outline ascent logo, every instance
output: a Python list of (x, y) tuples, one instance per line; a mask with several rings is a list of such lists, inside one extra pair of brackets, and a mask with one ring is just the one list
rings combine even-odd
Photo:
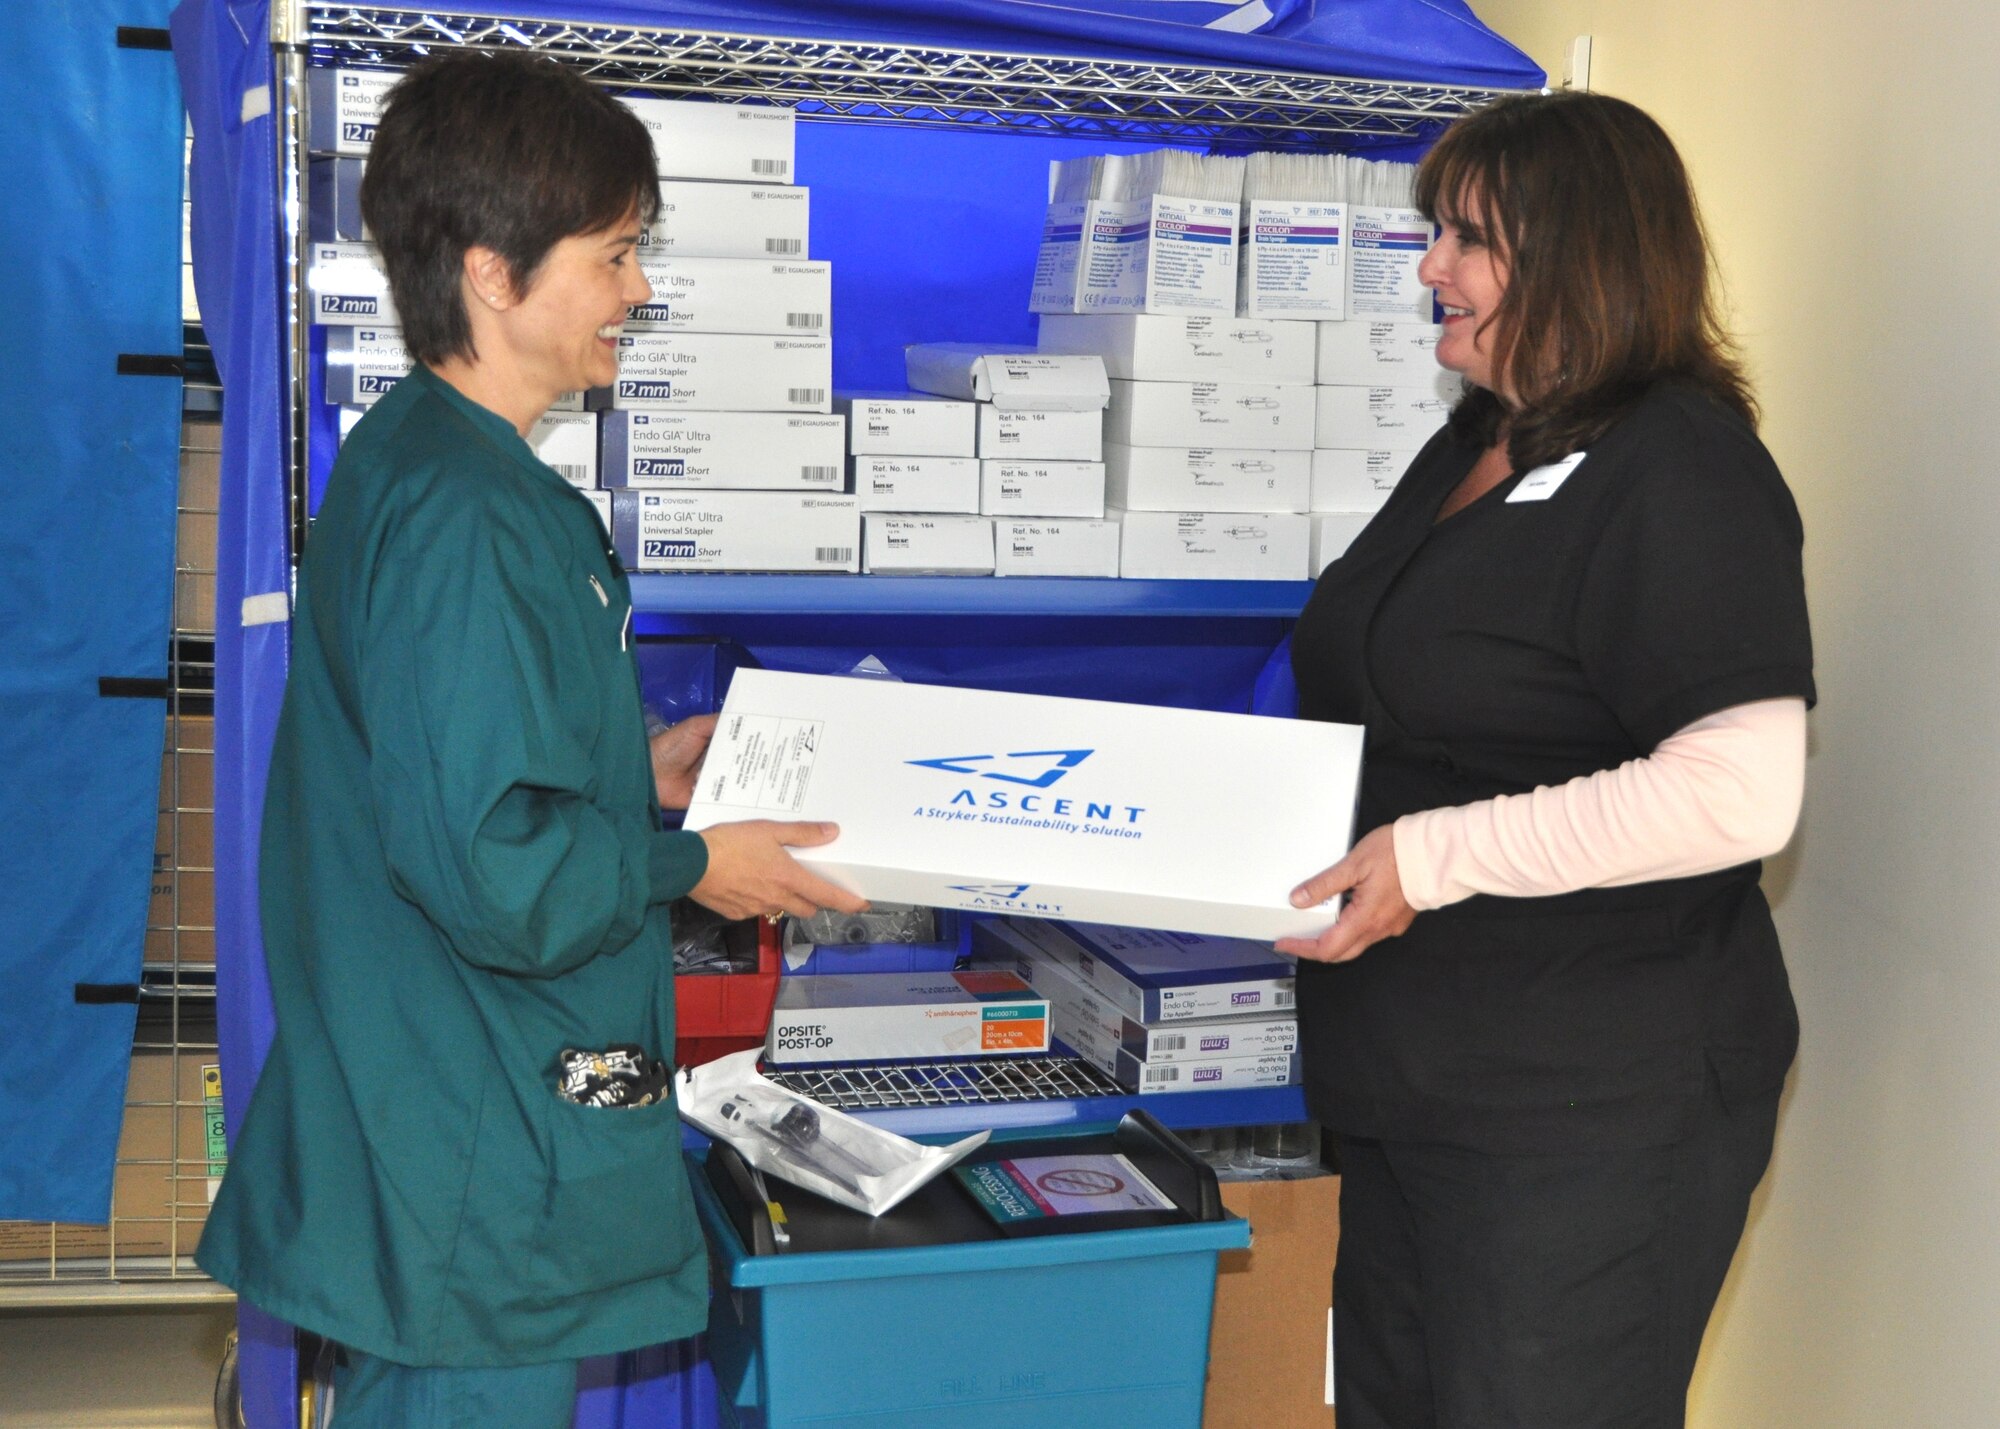
[(974, 910), (986, 910), (1047, 916), (1058, 915), (1065, 911), (1062, 904), (1028, 898), (1032, 884), (1016, 883), (989, 883), (983, 884), (949, 885), (950, 890), (966, 895), (959, 906)]
[[(1020, 752), (1001, 755), (981, 754), (906, 761), (910, 764), (1038, 788), (1048, 788), (1095, 752), (1089, 749)], [(1035, 774), (1030, 778), (1024, 773), (1004, 773), (997, 769), (968, 767), (997, 759), (1035, 761), (1054, 759), (1057, 763), (1038, 770), (1033, 766), (1008, 765), (1004, 767), (1025, 769)]]

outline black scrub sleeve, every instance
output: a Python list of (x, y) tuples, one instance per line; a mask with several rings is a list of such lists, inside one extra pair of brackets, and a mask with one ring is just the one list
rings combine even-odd
[(1803, 531), (1795, 504), (1769, 454), (1747, 426), (1704, 396), (1685, 392), (1635, 433), (1610, 489), (1605, 516), (1579, 586), (1576, 619), (1580, 657), (1588, 678), (1642, 751), (1650, 751), (1674, 731), (1729, 707), (1778, 697), (1816, 698), (1802, 562)]

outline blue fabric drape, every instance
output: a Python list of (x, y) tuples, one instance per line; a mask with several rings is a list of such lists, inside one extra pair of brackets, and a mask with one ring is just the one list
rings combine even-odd
[(77, 988), (134, 989), (141, 973), (164, 727), (162, 699), (104, 697), (100, 678), (161, 681), (167, 672), (181, 386), (169, 377), (117, 375), (120, 354), (179, 357), (179, 123), (174, 71), (166, 54), (117, 46), (118, 27), (159, 27), (167, 0), (73, 0), (62, 7), (6, 6), (0, 25), (0, 175), (15, 216), (0, 226), (0, 298), (8, 358), (0, 367), (0, 698), (0, 821), (12, 838), (0, 895), (0, 1218), (106, 1221), (137, 1002), (83, 1002)]

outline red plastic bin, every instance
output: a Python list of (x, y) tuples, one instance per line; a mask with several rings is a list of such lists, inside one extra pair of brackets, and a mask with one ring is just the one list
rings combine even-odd
[(729, 1053), (761, 1046), (765, 1041), (779, 983), (781, 956), (778, 928), (762, 920), (747, 920), (755, 929), (758, 955), (755, 973), (677, 975), (675, 979), (676, 1019), (675, 1063), (683, 1067), (703, 1064)]

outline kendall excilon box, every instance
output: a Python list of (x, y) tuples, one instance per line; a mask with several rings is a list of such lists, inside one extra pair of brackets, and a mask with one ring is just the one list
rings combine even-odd
[(1049, 1044), (1049, 1003), (1017, 976), (1004, 972), (971, 972), (798, 975), (781, 978), (766, 1042), (766, 1059), (774, 1063), (797, 1063), (955, 1058), (1045, 1052)]
[(845, 483), (844, 418), (838, 415), (777, 413), (611, 409), (600, 413), (601, 485), (614, 488), (689, 489), (810, 490), (838, 494)]
[(841, 835), (829, 845), (793, 850), (799, 861), (869, 899), (1045, 918), (1075, 918), (1261, 939), (1320, 933), (1335, 920), (1335, 906), (1295, 909), (1288, 896), (1301, 880), (1337, 861), (1350, 844), (1363, 732), (1349, 725), (762, 670), (742, 670), (732, 685), (684, 826), (692, 830), (746, 818), (837, 820)]

